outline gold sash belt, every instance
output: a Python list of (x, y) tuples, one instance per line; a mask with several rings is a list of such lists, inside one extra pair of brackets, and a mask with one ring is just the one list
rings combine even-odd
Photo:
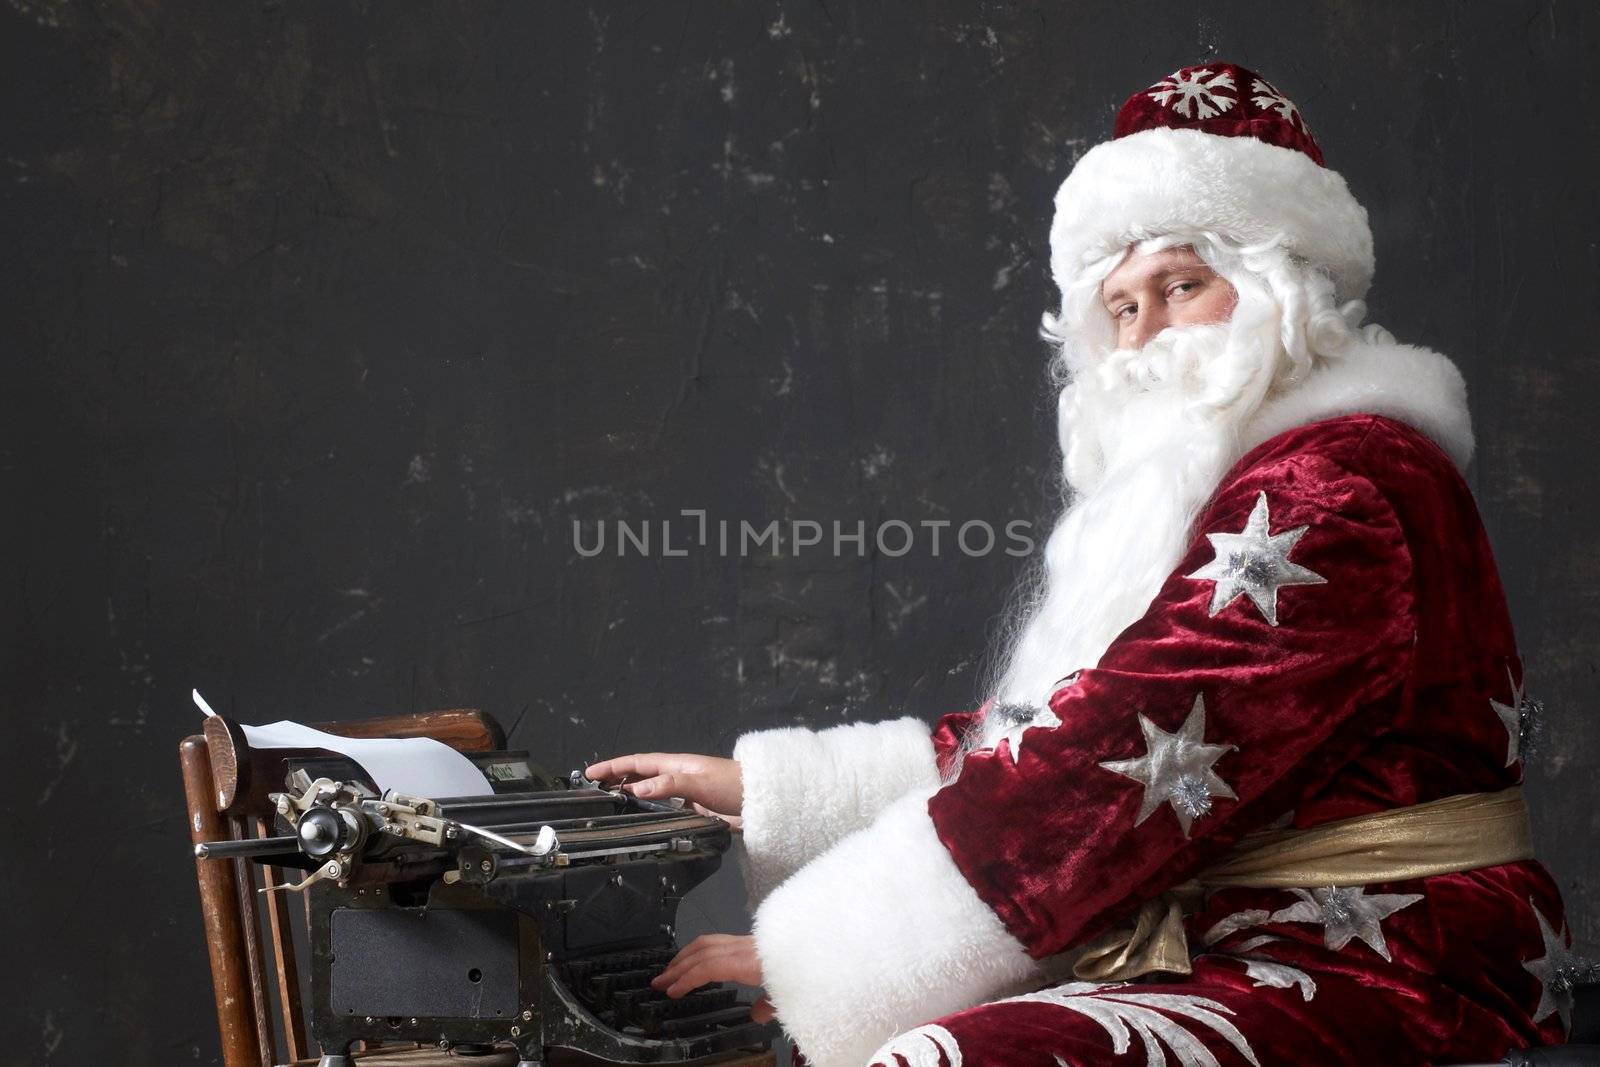
[(1363, 815), (1302, 830), (1261, 830), (1245, 836), (1222, 862), (1142, 905), (1133, 928), (1108, 931), (1084, 945), (1071, 965), (1074, 976), (1101, 982), (1125, 981), (1153, 971), (1192, 972), (1182, 916), (1198, 904), (1205, 889), (1227, 887), (1260, 888), (1306, 888), (1362, 885), (1464, 871), (1533, 858), (1531, 829), (1521, 786), (1494, 793), (1462, 794), (1422, 804)]

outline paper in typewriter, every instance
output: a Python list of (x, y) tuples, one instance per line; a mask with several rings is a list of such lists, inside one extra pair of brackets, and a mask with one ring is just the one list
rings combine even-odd
[[(372, 779), (381, 793), (392, 789), (406, 794), (434, 798), (486, 795), (493, 791), (486, 778), (471, 761), (449, 746), (430, 738), (362, 739), (334, 735), (297, 723), (284, 720), (262, 726), (240, 725), (252, 748), (317, 748), (336, 753), (354, 760)], [(208, 717), (216, 714), (196, 689), (193, 701)]]

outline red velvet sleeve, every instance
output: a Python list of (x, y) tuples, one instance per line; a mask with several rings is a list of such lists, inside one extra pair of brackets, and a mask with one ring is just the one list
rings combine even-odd
[(949, 775), (953, 761), (967, 731), (979, 723), (993, 701), (987, 701), (976, 710), (947, 713), (939, 719), (931, 735), (937, 766), (941, 775)]
[(1301, 451), (1247, 469), (1222, 487), (1197, 522), (1195, 540), (1142, 617), (1120, 634), (1094, 669), (1084, 670), (1050, 699), (1059, 724), (1027, 729), (1015, 759), (1009, 742), (968, 754), (959, 778), (935, 794), (927, 806), (936, 831), (964, 878), (1035, 958), (1060, 952), (1101, 931), (1148, 899), (1213, 863), (1243, 834), (1277, 819), (1346, 764), (1403, 707), (1416, 632), (1411, 554), (1400, 522), (1378, 486), (1317, 453)]

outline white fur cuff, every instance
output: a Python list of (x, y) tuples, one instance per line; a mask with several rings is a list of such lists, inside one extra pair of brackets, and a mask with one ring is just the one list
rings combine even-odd
[(848, 837), (777, 888), (756, 913), (754, 932), (766, 990), (784, 1027), (814, 1067), (863, 1067), (885, 1040), (935, 1018), (1038, 983), (1044, 973), (965, 880), (937, 836), (927, 810), (930, 787), (897, 800), (870, 826)]
[(909, 717), (887, 722), (846, 724), (819, 731), (791, 728), (754, 732), (739, 738), (732, 756), (740, 764), (743, 782), (743, 839), (750, 904), (753, 908), (779, 883), (846, 835), (868, 824), (888, 803), (914, 789), (938, 784), (939, 778), (929, 728), (919, 720)]

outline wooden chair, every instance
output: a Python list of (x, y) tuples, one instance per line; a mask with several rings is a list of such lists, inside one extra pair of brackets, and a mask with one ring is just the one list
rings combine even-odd
[[(286, 874), (279, 868), (245, 860), (196, 859), (195, 863), (225, 1067), (269, 1067), (286, 1062), (316, 1064), (306, 1027), (287, 893), (259, 894), (257, 889), (282, 884)], [(251, 750), (237, 726), (220, 716), (206, 719), (202, 733), (182, 740), (179, 753), (192, 842), (197, 844), (269, 836), (275, 813), (267, 794), (282, 789), (286, 757), (308, 754), (301, 750)], [(504, 734), (494, 719), (475, 709), (457, 709), (315, 725), (321, 730), (347, 737), (430, 737), (465, 753), (504, 749)], [(435, 1049), (401, 1051), (386, 1049), (358, 1055), (363, 1067), (514, 1067), (516, 1053), (460, 1059)], [(739, 1054), (715, 1061), (728, 1067), (772, 1067), (775, 1059), (769, 1054)], [(551, 1057), (551, 1065), (592, 1063), (588, 1058)], [(263, 939), (258, 901), (265, 902), (267, 938)]]

